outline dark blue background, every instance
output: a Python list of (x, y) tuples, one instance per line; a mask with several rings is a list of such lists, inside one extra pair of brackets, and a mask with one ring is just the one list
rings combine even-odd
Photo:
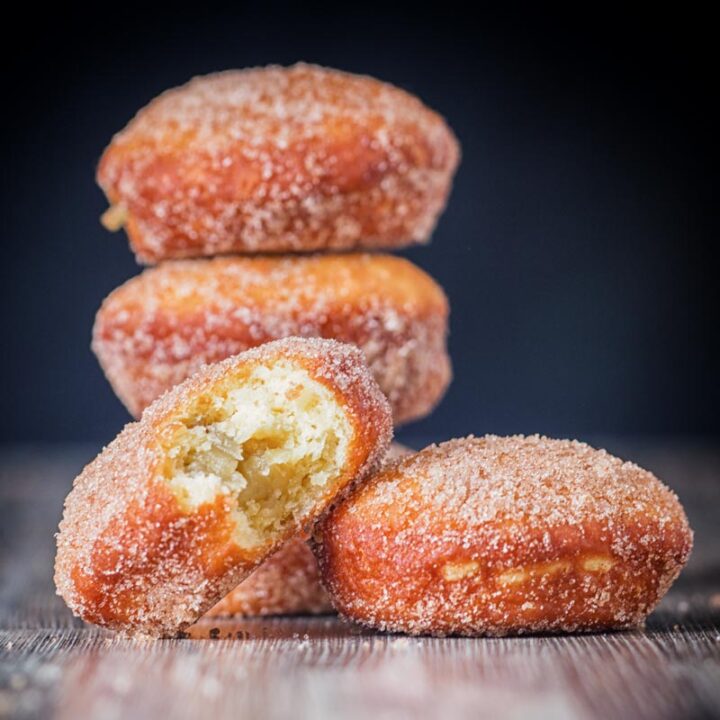
[(473, 18), (447, 4), (431, 12), (362, 8), (333, 13), (298, 3), (294, 9), (266, 4), (217, 11), (206, 4), (167, 12), (123, 4), (105, 17), (96, 11), (21, 9), (28, 17), (5, 30), (15, 36), (4, 53), (2, 236), (2, 404), (0, 441), (110, 440), (128, 417), (104, 380), (88, 346), (93, 316), (105, 294), (138, 271), (122, 234), (108, 235), (97, 222), (106, 202), (94, 182), (95, 164), (112, 134), (157, 93), (194, 75), (227, 68), (305, 60), (378, 76), (410, 90), (445, 115), (462, 142), (464, 156), (451, 200), (431, 245), (404, 253), (442, 282), (452, 302), (451, 348), (456, 379), (438, 412), (412, 430), (438, 439), (474, 432), (531, 432), (580, 437), (590, 434), (718, 434), (717, 283), (711, 252), (714, 188), (709, 159), (714, 140), (710, 110), (717, 82), (712, 74), (710, 24), (701, 18), (609, 12), (593, 16), (543, 15), (512, 7), (501, 13), (476, 5)]

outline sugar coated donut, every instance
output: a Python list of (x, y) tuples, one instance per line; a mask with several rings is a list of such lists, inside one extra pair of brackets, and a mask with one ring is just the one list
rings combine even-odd
[[(242, 582), (207, 613), (205, 617), (226, 616), (254, 616), (296, 614), (319, 614), (333, 611), (333, 606), (320, 582), (317, 562), (304, 536), (299, 534), (280, 547), (278, 551), (267, 559)], [(386, 462), (411, 453), (410, 449), (398, 443), (392, 442), (385, 458)]]
[(110, 230), (125, 226), (138, 259), (144, 262), (235, 252), (278, 252), (362, 248), (399, 247), (428, 239), (445, 204), (459, 156), (459, 144), (442, 118), (408, 93), (374, 79), (300, 63), (288, 68), (273, 66), (204, 76), (162, 94), (145, 108), (112, 141), (100, 161), (97, 179), (112, 206), (102, 219)]
[(212, 607), (279, 546), (308, 527), (315, 517), (383, 458), (392, 435), (390, 409), (357, 348), (328, 340), (291, 338), (271, 343), (205, 368), (147, 408), (140, 422), (129, 425), (78, 477), (66, 502), (57, 542), (55, 580), (58, 591), (75, 614), (91, 622), (131, 633), (163, 636), (176, 634)]
[(377, 381), (390, 400), (396, 424), (428, 415), (443, 395), (452, 375), (446, 347), (448, 304), (442, 289), (427, 274), (405, 259), (385, 255), (351, 254), (283, 257), (228, 257), (206, 260), (168, 262), (148, 270), (124, 284), (107, 298), (97, 315), (92, 346), (115, 391), (133, 415), (138, 416), (151, 401), (201, 367), (270, 340), (292, 335), (329, 337), (360, 346)]
[(323, 580), (337, 609), (348, 618), (378, 629), (418, 634), (502, 635), (536, 632), (564, 632), (627, 628), (641, 624), (680, 573), (692, 547), (692, 533), (678, 498), (651, 473), (579, 442), (544, 437), (490, 437), (453, 440), (401, 459), (377, 473), (319, 523), (313, 538)]

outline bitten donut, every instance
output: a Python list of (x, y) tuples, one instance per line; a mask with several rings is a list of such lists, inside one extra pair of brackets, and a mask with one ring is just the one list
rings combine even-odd
[(322, 577), (337, 609), (348, 618), (378, 629), (417, 634), (501, 635), (541, 632), (565, 632), (628, 628), (641, 624), (680, 573), (692, 547), (692, 533), (678, 498), (651, 473), (579, 442), (536, 437), (489, 437), (453, 440), (408, 456), (371, 477), (321, 522), (313, 535)]
[(93, 336), (93, 348), (116, 393), (135, 417), (154, 399), (201, 367), (267, 341), (291, 335), (328, 337), (355, 344), (362, 349), (373, 374), (390, 401), (396, 425), (428, 415), (443, 395), (452, 375), (446, 347), (448, 304), (442, 289), (426, 273), (404, 259), (384, 255), (352, 254), (281, 257), (229, 257), (206, 260), (169, 262), (145, 271), (109, 295), (97, 315)]
[(446, 201), (459, 157), (459, 145), (444, 120), (409, 93), (371, 78), (304, 64), (285, 68), (277, 66), (219, 73), (195, 79), (156, 98), (114, 137), (99, 163), (97, 179), (112, 206), (102, 218), (109, 230), (125, 227), (138, 260), (145, 262), (237, 252), (298, 252), (335, 249), (398, 247), (427, 240)]
[[(296, 614), (319, 614), (333, 611), (333, 606), (320, 582), (317, 562), (304, 536), (300, 535), (288, 541), (273, 555), (266, 560), (222, 600), (207, 613), (205, 617), (226, 616), (254, 616)], [(413, 452), (401, 444), (392, 442), (385, 459), (388, 462)]]
[(87, 621), (126, 632), (160, 636), (173, 635), (190, 624), (221, 599), (284, 542), (302, 531), (340, 494), (382, 460), (392, 435), (390, 409), (357, 348), (328, 340), (292, 338), (278, 341), (207, 367), (148, 407), (139, 423), (130, 424), (78, 477), (66, 502), (57, 542), (55, 581), (59, 593), (74, 613)]

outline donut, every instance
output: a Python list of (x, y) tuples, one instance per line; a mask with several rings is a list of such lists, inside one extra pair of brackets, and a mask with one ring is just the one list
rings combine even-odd
[[(257, 616), (295, 614), (319, 614), (331, 612), (334, 608), (320, 582), (317, 563), (304, 535), (298, 535), (280, 547), (278, 551), (262, 563), (259, 567), (207, 613), (204, 617), (229, 616)], [(386, 462), (410, 453), (410, 449), (398, 443), (392, 442), (385, 458)]]
[(330, 340), (287, 338), (206, 367), (148, 407), (139, 423), (132, 423), (79, 475), (67, 499), (57, 541), (55, 581), (58, 592), (73, 612), (84, 620), (129, 634), (172, 637), (199, 618), (282, 544), (302, 531), (340, 495), (382, 461), (392, 434), (390, 409), (357, 348)]
[(591, 631), (629, 628), (641, 625), (679, 574), (692, 548), (692, 533), (678, 498), (650, 472), (580, 442), (539, 437), (469, 437), (431, 446), (377, 472), (318, 523), (312, 540), (324, 583), (336, 608), (347, 618), (376, 629), (413, 634), (473, 636)]
[(451, 369), (446, 347), (448, 302), (441, 288), (428, 275), (407, 260), (386, 255), (351, 254), (280, 257), (224, 257), (208, 260), (169, 261), (140, 274), (110, 294), (98, 312), (93, 333), (93, 349), (117, 395), (136, 418), (153, 399), (203, 366), (270, 340), (292, 335), (329, 337), (360, 346), (377, 381), (390, 400), (396, 424), (418, 419), (428, 414), (440, 400), (450, 381)]
[(379, 80), (305, 64), (285, 68), (276, 66), (225, 72), (196, 78), (185, 85), (163, 93), (140, 112), (112, 141), (99, 162), (97, 178), (111, 205), (102, 222), (111, 231), (124, 226), (138, 260), (147, 264), (167, 259), (243, 252), (297, 252), (362, 248), (394, 248), (427, 241), (446, 202), (459, 157), (459, 144), (443, 119), (410, 94)]

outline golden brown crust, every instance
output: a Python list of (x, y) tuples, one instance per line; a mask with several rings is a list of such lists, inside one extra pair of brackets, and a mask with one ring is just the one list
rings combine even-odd
[(343, 490), (382, 460), (392, 433), (389, 405), (369, 373), (358, 349), (328, 340), (290, 338), (278, 341), (207, 367), (160, 398), (146, 410), (140, 422), (130, 424), (78, 477), (66, 502), (59, 533), (55, 573), (56, 587), (71, 609), (85, 620), (123, 631), (153, 635), (171, 635), (192, 623), (233, 588), (279, 545), (302, 530), (334, 500), (336, 492), (329, 487), (304, 517), (297, 518), (295, 526), (263, 545), (243, 549), (234, 542), (234, 507), (230, 496), (219, 494), (214, 502), (207, 502), (192, 510), (182, 506), (160, 473), (168, 457), (167, 438), (173, 424), (218, 392), (232, 388), (257, 365), (271, 366), (281, 360), (306, 370), (312, 378), (330, 390), (350, 422), (352, 432), (342, 476), (333, 487)]
[(115, 207), (106, 225), (115, 227), (124, 222), (137, 258), (144, 262), (236, 252), (289, 252), (338, 249), (397, 247), (427, 240), (445, 204), (459, 156), (459, 145), (443, 119), (410, 94), (375, 79), (299, 63), (289, 68), (271, 67), (219, 73), (195, 79), (156, 98), (113, 138), (98, 167), (97, 180)]
[(293, 614), (319, 614), (332, 611), (332, 605), (320, 582), (317, 561), (303, 536), (296, 536), (283, 545), (278, 551), (262, 563), (253, 573), (206, 613), (206, 617), (223, 616), (255, 616)]
[(452, 373), (446, 347), (448, 304), (442, 289), (432, 278), (407, 260), (384, 255), (352, 254), (284, 257), (229, 257), (206, 260), (169, 262), (145, 271), (113, 292), (98, 311), (93, 334), (93, 348), (113, 388), (134, 416), (163, 392), (208, 364), (274, 339), (292, 335), (327, 337), (358, 345), (363, 350), (370, 369), (390, 401), (396, 425), (428, 415), (445, 392)]
[(337, 609), (351, 619), (381, 629), (420, 634), (498, 635), (534, 632), (585, 631), (636, 626), (644, 620), (680, 572), (692, 547), (692, 533), (676, 496), (647, 471), (578, 442), (519, 436), (507, 438), (490, 436), (449, 441), (403, 459), (380, 471), (329, 513), (316, 529), (314, 546), (323, 579)]
[[(224, 616), (255, 616), (291, 614), (319, 614), (333, 611), (333, 606), (320, 582), (317, 562), (304, 536), (295, 536), (258, 567), (241, 583), (207, 613), (205, 617)], [(384, 460), (388, 462), (413, 452), (409, 448), (393, 441)]]

